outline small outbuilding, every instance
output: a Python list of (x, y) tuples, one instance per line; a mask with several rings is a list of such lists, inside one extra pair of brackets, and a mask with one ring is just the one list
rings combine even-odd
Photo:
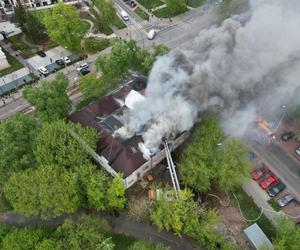
[(244, 232), (252, 247), (255, 249), (273, 250), (274, 248), (271, 242), (264, 233), (259, 226), (255, 223), (253, 224), (244, 230)]

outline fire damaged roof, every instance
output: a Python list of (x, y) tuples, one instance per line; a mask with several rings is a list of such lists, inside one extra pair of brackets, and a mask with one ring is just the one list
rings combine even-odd
[(144, 89), (146, 87), (145, 80), (137, 79), (136, 80), (115, 92), (104, 97), (90, 104), (81, 110), (72, 114), (69, 118), (72, 122), (79, 123), (84, 127), (93, 127), (102, 135), (97, 144), (97, 153), (103, 156), (108, 160), (108, 164), (117, 172), (121, 172), (125, 178), (141, 166), (146, 161), (143, 157), (142, 153), (138, 150), (138, 143), (142, 141), (141, 136), (135, 136), (127, 140), (123, 140), (119, 138), (114, 138), (112, 135), (115, 130), (123, 126), (122, 122), (114, 115), (117, 113), (121, 113), (126, 108), (119, 103), (125, 103), (125, 98), (131, 90), (135, 90), (141, 93)]

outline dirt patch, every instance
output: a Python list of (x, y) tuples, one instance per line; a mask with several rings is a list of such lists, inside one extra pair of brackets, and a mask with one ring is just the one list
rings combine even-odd
[[(221, 219), (222, 222), (226, 225), (228, 229), (236, 240), (239, 247), (244, 250), (248, 250), (252, 249), (248, 246), (245, 236), (243, 234), (243, 229), (247, 227), (247, 223), (243, 220), (237, 207), (233, 206), (231, 203), (227, 206), (224, 206), (218, 205), (218, 209)], [(229, 204), (228, 203), (228, 200), (226, 196), (221, 196), (221, 203), (225, 205)]]

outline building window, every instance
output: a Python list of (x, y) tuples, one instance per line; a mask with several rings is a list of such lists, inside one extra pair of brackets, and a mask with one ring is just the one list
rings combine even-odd
[(46, 6), (49, 4), (47, 2), (43, 2), (43, 5)]
[(36, 5), (36, 7), (40, 7), (41, 6), (39, 2), (37, 2)]
[(9, 5), (10, 3), (10, 1), (8, 0), (4, 0), (5, 5)]

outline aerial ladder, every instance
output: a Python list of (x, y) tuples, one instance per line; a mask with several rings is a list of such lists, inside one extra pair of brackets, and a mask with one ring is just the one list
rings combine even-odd
[(165, 150), (167, 161), (168, 167), (167, 167), (170, 173), (171, 179), (176, 196), (178, 199), (178, 197), (180, 190), (179, 182), (177, 176), (176, 170), (175, 169), (175, 165), (172, 159), (170, 151), (168, 144), (168, 142), (167, 138), (163, 138), (162, 140)]

